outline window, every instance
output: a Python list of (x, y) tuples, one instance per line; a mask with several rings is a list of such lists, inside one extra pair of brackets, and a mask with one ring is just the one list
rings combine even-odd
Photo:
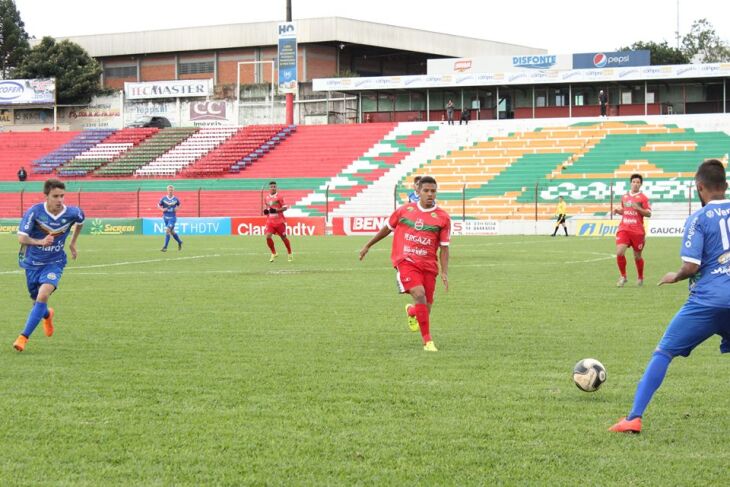
[(109, 78), (137, 78), (137, 65), (132, 66), (112, 67), (104, 67), (104, 75)]
[(214, 61), (199, 61), (195, 62), (179, 62), (179, 74), (193, 74), (214, 73)]

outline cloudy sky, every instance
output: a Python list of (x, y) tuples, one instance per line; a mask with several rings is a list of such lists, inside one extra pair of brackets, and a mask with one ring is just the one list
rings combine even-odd
[[(730, 0), (606, 0), (601, 2), (590, 0), (556, 0), (552, 1), (528, 0), (440, 0), (292, 0), (294, 19), (333, 16), (338, 16), (543, 48), (552, 53), (564, 53), (609, 50), (641, 40), (667, 41), (674, 46), (679, 4), (679, 27), (682, 34), (687, 32), (693, 20), (707, 17), (725, 41), (730, 43)], [(285, 17), (285, 0), (208, 0), (201, 2), (168, 0), (14, 0), (29, 34), (38, 37), (49, 35), (57, 37), (116, 32), (124, 32), (219, 24), (279, 20)]]

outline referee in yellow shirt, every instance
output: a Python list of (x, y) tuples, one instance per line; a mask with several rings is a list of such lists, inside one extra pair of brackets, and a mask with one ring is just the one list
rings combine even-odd
[(556, 210), (556, 214), (557, 218), (554, 231), (551, 237), (555, 237), (557, 232), (560, 225), (562, 225), (565, 233), (566, 238), (568, 235), (566, 221), (567, 204), (564, 200), (563, 196), (559, 196), (559, 201)]

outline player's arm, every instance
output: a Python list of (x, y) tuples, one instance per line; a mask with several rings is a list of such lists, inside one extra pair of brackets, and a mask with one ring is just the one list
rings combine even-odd
[(623, 215), (624, 211), (623, 207), (613, 208), (613, 214), (619, 215)]
[(365, 256), (368, 252), (371, 247), (390, 234), (392, 230), (387, 226), (383, 226), (377, 234), (371, 238), (360, 251), (359, 255), (359, 259), (363, 260)]
[(661, 280), (658, 285), (675, 283), (689, 278), (695, 275), (699, 270), (700, 264), (693, 262), (684, 261), (680, 269), (676, 272), (670, 272), (665, 275)]
[(83, 223), (76, 223), (75, 227), (74, 225), (71, 241), (69, 247), (72, 257), (75, 260), (77, 256), (76, 243), (77, 239), (80, 234)]
[(22, 245), (39, 246), (45, 247), (50, 245), (53, 243), (54, 239), (53, 235), (48, 234), (42, 239), (33, 239), (28, 235), (24, 233), (19, 233), (18, 236), (19, 243)]
[(448, 276), (449, 254), (449, 245), (441, 245), (439, 258), (441, 269), (441, 278), (445, 288), (448, 292)]
[(644, 217), (650, 217), (651, 215), (651, 210), (649, 209), (645, 209), (641, 203), (634, 202), (633, 205), (637, 212)]

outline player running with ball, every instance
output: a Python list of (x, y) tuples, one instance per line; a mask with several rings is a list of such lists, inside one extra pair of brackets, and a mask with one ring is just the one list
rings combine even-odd
[[(360, 261), (364, 258), (371, 247), (394, 231), (391, 257), (392, 263), (396, 270), (396, 279), (400, 292), (410, 294), (414, 304), (406, 306), (409, 327), (413, 332), (420, 329), (425, 351), (436, 352), (437, 350), (430, 334), (430, 312), (434, 299), (439, 259), (441, 268), (441, 280), (448, 291), (448, 270), (451, 223), (449, 215), (436, 205), (437, 183), (434, 178), (427, 176), (421, 179), (417, 187), (419, 201), (405, 204), (397, 209), (389, 218), (386, 224), (360, 251)], [(440, 258), (436, 253), (440, 249)]]

